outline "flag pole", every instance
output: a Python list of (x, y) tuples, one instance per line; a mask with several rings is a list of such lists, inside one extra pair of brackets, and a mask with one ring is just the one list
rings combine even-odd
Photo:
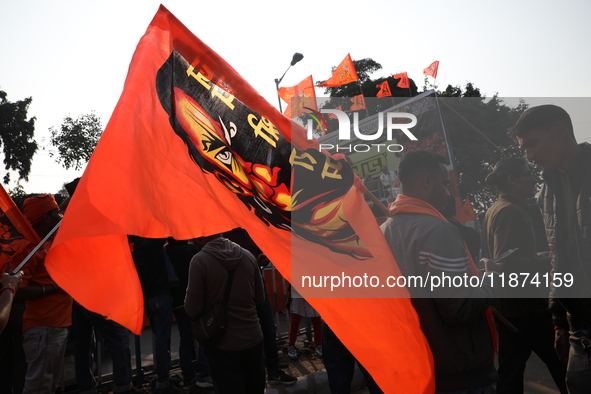
[(20, 271), (20, 270), (32, 257), (43, 245), (57, 230), (61, 223), (61, 219), (54, 227), (27, 256), (17, 267), (16, 269), (12, 271), (12, 274), (14, 274)]

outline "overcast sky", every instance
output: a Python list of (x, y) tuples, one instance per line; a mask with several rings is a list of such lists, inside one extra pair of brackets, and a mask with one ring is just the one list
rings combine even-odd
[[(183, 23), (230, 64), (273, 105), (278, 106), (274, 80), (280, 77), (289, 65), (294, 52), (302, 52), (304, 59), (289, 70), (281, 86), (293, 86), (312, 73), (314, 81), (330, 78), (331, 67), (336, 66), (349, 52), (354, 60), (370, 57), (382, 64), (383, 69), (371, 76), (375, 78), (405, 71), (420, 87), (424, 84), (422, 70), (435, 60), (441, 61), (437, 83), (440, 88), (472, 82), (486, 95), (498, 94), (503, 97), (542, 97), (537, 103), (550, 102), (560, 104), (558, 97), (587, 97), (591, 91), (589, 39), (591, 35), (591, 4), (588, 0), (544, 1), (364, 1), (239, 1), (207, 2), (193, 0), (161, 2)], [(105, 126), (121, 93), (130, 60), (137, 44), (157, 10), (160, 2), (148, 0), (55, 1), (47, 0), (0, 0), (0, 18), (3, 35), (0, 41), (0, 90), (7, 92), (10, 101), (34, 97), (28, 115), (36, 117), (36, 137), (41, 147), (48, 147), (48, 128), (59, 126), (66, 115), (77, 116), (96, 110)], [(55, 192), (80, 173), (65, 171), (49, 157), (47, 150), (41, 150), (35, 158), (29, 183), (23, 183), (26, 192)], [(580, 108), (571, 110), (578, 140), (591, 141), (590, 99), (568, 100)]]

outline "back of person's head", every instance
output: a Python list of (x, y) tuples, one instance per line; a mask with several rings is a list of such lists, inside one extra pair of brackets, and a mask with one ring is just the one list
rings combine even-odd
[(524, 168), (528, 168), (527, 163), (524, 159), (520, 158), (512, 157), (503, 159), (497, 162), (490, 173), (486, 176), (485, 182), (488, 186), (495, 187), (500, 192), (507, 192), (509, 184), (508, 180), (510, 176), (517, 176), (522, 172)]
[(533, 129), (546, 129), (554, 125), (559, 122), (563, 122), (572, 137), (574, 138), (574, 132), (571, 119), (568, 113), (562, 108), (558, 106), (550, 104), (533, 107), (528, 109), (520, 116), (520, 117), (516, 124), (509, 131), (509, 135), (514, 138), (521, 136)]
[(26, 218), (32, 225), (36, 225), (38, 223), (44, 218), (45, 214), (54, 210), (59, 210), (59, 207), (53, 195), (51, 194), (43, 194), (25, 199), (23, 203), (23, 208), (24, 214)]
[(398, 169), (398, 176), (403, 188), (406, 186), (411, 186), (423, 176), (427, 174), (437, 174), (441, 168), (441, 164), (446, 164), (446, 158), (439, 154), (427, 151), (412, 151), (405, 154), (400, 161)]

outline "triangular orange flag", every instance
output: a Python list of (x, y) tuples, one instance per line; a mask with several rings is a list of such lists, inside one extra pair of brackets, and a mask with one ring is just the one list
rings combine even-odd
[(349, 109), (349, 111), (354, 111), (366, 109), (366, 105), (365, 100), (363, 94), (360, 94), (350, 99), (353, 104)]
[(428, 67), (423, 70), (424, 75), (430, 76), (434, 78), (438, 77), (437, 76), (439, 61), (435, 61)]
[(336, 87), (350, 83), (359, 79), (353, 62), (349, 53), (345, 58), (333, 72), (331, 78), (320, 84), (315, 86), (320, 87)]
[(305, 112), (305, 107), (311, 108), (317, 111), (317, 106), (313, 80), (311, 75), (296, 85), (292, 87), (283, 87), (279, 88), (278, 93), (279, 97), (285, 101), (288, 105), (284, 112), (286, 116), (293, 119), (299, 116)]
[[(336, 115), (332, 113), (328, 113), (328, 118), (333, 119), (338, 119), (337, 115)], [(340, 105), (333, 109), (337, 110), (342, 111), (342, 105)]]
[(401, 72), (403, 73), (399, 73), (393, 76), (393, 78), (397, 79), (401, 79), (400, 80), (397, 84), (398, 87), (403, 88), (410, 88), (410, 82), (408, 78), (407, 72)]
[(392, 96), (388, 81), (387, 80), (375, 86), (380, 89), (379, 91), (376, 95), (376, 97), (387, 97)]
[(124, 325), (136, 333), (140, 332), (143, 319), (143, 297), (127, 241), (128, 234), (146, 237), (188, 239), (225, 232), (236, 227), (244, 228), (287, 280), (305, 297), (362, 365), (369, 371), (384, 392), (425, 393), (434, 392), (433, 363), (431, 353), (406, 289), (394, 288), (307, 287), (304, 276), (347, 275), (353, 277), (367, 275), (385, 278), (401, 274), (376, 221), (367, 220), (372, 214), (362, 195), (353, 185), (355, 177), (347, 162), (321, 153), (317, 140), (308, 140), (306, 130), (284, 116), (265, 100), (227, 63), (196, 37), (162, 5), (133, 55), (122, 95), (77, 187), (46, 261), (49, 274), (63, 289), (84, 306)]

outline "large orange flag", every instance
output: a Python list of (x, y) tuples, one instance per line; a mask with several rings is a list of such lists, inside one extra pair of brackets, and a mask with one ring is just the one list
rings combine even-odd
[[(293, 119), (306, 112), (305, 107), (312, 108), (317, 111), (317, 106), (313, 80), (311, 75), (296, 85), (292, 87), (282, 87), (278, 89), (278, 96), (285, 101), (288, 105), (284, 113), (288, 117)], [(291, 98), (297, 98), (294, 100)]]
[(348, 163), (325, 155), (319, 151), (317, 141), (307, 140), (305, 130), (289, 120), (268, 103), (229, 65), (183, 26), (162, 5), (134, 53), (122, 95), (73, 196), (46, 262), (49, 272), (57, 283), (85, 307), (108, 317), (139, 333), (143, 317), (143, 297), (127, 242), (127, 234), (158, 238), (169, 236), (186, 239), (223, 232), (239, 226), (244, 228), (280, 271), (322, 316), (348, 348), (369, 371), (385, 393), (429, 393), (434, 391), (433, 360), (416, 314), (408, 298), (385, 298), (390, 295), (405, 297), (406, 289), (355, 285), (336, 287), (331, 283), (309, 289), (306, 277), (316, 282), (325, 276), (362, 278), (364, 273), (378, 279), (400, 274), (392, 255), (360, 192), (353, 185), (355, 179)]
[(345, 58), (333, 72), (331, 78), (320, 84), (315, 86), (320, 87), (336, 87), (350, 83), (359, 79), (355, 67), (349, 53)]

